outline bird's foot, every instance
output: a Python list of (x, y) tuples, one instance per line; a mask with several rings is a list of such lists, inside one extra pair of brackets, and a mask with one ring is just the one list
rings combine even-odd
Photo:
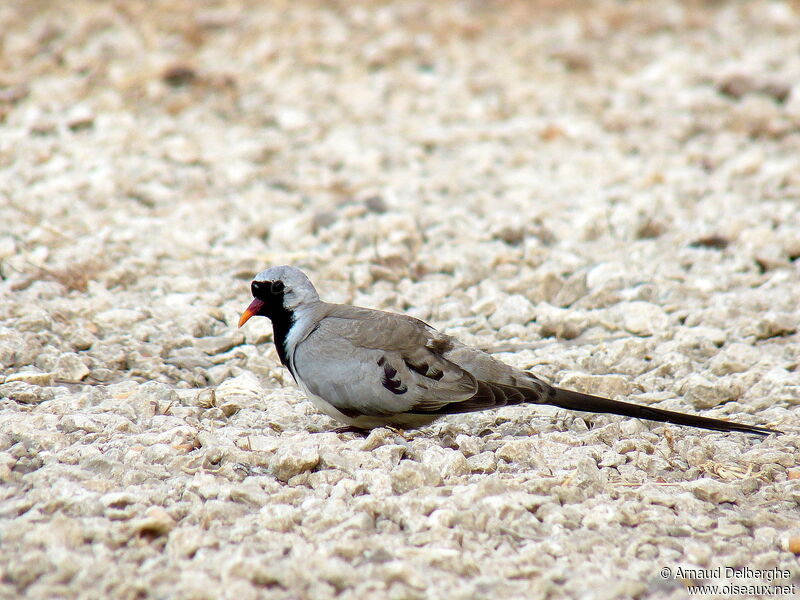
[(350, 433), (361, 435), (365, 437), (369, 435), (370, 431), (369, 429), (349, 425), (347, 426), (337, 427), (332, 430), (332, 432), (337, 434)]
[(388, 425), (383, 426), (388, 430), (397, 435), (404, 438), (406, 437), (406, 432), (404, 429)]

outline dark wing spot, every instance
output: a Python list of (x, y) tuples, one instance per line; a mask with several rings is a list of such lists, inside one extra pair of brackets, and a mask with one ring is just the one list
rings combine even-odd
[(405, 360), (404, 361), (407, 367), (421, 375), (437, 381), (442, 378), (443, 374), (441, 370), (433, 368), (429, 365), (424, 363), (420, 364), (415, 364)]
[(383, 366), (386, 360), (385, 356), (381, 356), (377, 361), (377, 363), (379, 366)]
[(420, 374), (420, 375), (427, 376), (428, 369), (428, 365), (423, 363), (424, 364), (415, 364), (404, 359), (404, 362), (408, 368)]
[(384, 373), (382, 379), (382, 385), (391, 392), (398, 395), (406, 393), (408, 388), (404, 385), (400, 379), (396, 378), (397, 370), (387, 363), (383, 364)]

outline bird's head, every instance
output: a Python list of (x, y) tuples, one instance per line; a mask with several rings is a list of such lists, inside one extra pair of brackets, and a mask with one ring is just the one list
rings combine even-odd
[(277, 266), (269, 268), (257, 274), (251, 284), (251, 291), (254, 299), (242, 314), (239, 323), (239, 327), (243, 326), (252, 316), (265, 316), (271, 319), (280, 314), (293, 312), (302, 305), (318, 301), (319, 297), (313, 285), (306, 275), (298, 268), (290, 266)]

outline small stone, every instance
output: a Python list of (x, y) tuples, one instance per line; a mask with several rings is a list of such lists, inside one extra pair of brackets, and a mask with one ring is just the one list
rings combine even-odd
[(518, 464), (529, 464), (537, 454), (534, 440), (512, 440), (504, 444), (496, 450), (495, 455), (497, 459), (503, 460), (509, 463)]
[(270, 436), (260, 435), (249, 435), (243, 438), (238, 438), (236, 441), (237, 446), (245, 450), (255, 452), (273, 452), (279, 447), (279, 438)]
[(125, 520), (133, 518), (136, 514), (139, 503), (139, 499), (133, 494), (129, 492), (113, 492), (100, 497), (100, 502), (105, 508), (105, 514), (109, 519), (116, 520)]
[(706, 409), (716, 407), (725, 402), (738, 399), (743, 392), (741, 385), (735, 380), (731, 378), (723, 378), (713, 381), (699, 374), (691, 374), (680, 386), (679, 391), (692, 406), (699, 409)]
[(286, 589), (290, 588), (295, 578), (294, 574), (281, 563), (273, 563), (255, 559), (238, 559), (225, 563), (225, 576), (228, 581), (234, 581), (239, 578), (250, 582), (262, 589)]
[(125, 404), (133, 413), (132, 420), (142, 421), (146, 422), (159, 412), (165, 410), (171, 405), (180, 405), (180, 399), (172, 386), (159, 382), (149, 381), (135, 387), (129, 394), (122, 393)]
[(777, 81), (773, 81), (762, 85), (759, 89), (760, 92), (770, 97), (778, 103), (781, 104), (785, 103), (791, 95), (793, 87), (791, 83)]
[(223, 353), (231, 349), (244, 343), (244, 335), (238, 331), (233, 334), (226, 336), (217, 336), (200, 338), (196, 340), (195, 345), (198, 349), (209, 355), (215, 355)]
[(66, 122), (69, 129), (73, 131), (77, 131), (90, 128), (94, 123), (95, 115), (87, 106), (79, 105), (72, 108), (68, 113)]
[(540, 328), (542, 337), (555, 337), (561, 339), (569, 340), (574, 339), (581, 335), (589, 326), (589, 322), (586, 316), (582, 311), (560, 308), (555, 307), (545, 303), (541, 303), (536, 306), (536, 321)]
[(280, 481), (287, 482), (293, 477), (301, 473), (309, 471), (313, 469), (319, 464), (320, 458), (319, 450), (317, 446), (308, 444), (288, 444), (278, 448), (270, 461), (270, 469), (274, 476)]
[(167, 545), (167, 550), (172, 557), (179, 558), (192, 558), (200, 548), (207, 544), (210, 535), (199, 527), (187, 526), (181, 526), (170, 533)]
[(381, 196), (375, 195), (367, 198), (364, 203), (368, 211), (375, 213), (382, 214), (388, 211), (388, 206), (385, 200)]
[(66, 433), (73, 433), (78, 431), (82, 431), (88, 433), (95, 433), (101, 430), (100, 424), (89, 416), (78, 414), (66, 415), (60, 419), (59, 428)]
[(691, 247), (708, 248), (716, 250), (724, 250), (730, 244), (730, 240), (724, 237), (714, 234), (702, 237), (690, 242), (689, 246)]
[(272, 503), (262, 507), (259, 511), (258, 518), (260, 523), (269, 530), (280, 532), (287, 532), (294, 528), (296, 524), (300, 519), (301, 515), (297, 508), (288, 504), (278, 503)]
[(174, 64), (165, 69), (162, 74), (162, 80), (169, 85), (173, 87), (181, 87), (189, 85), (195, 82), (197, 78), (197, 74), (195, 69), (192, 66), (184, 64)]
[(631, 383), (628, 378), (620, 375), (590, 375), (579, 373), (569, 373), (560, 380), (558, 385), (560, 387), (588, 394), (610, 398), (617, 396), (629, 396), (632, 391)]
[(55, 371), (58, 379), (67, 382), (79, 382), (90, 374), (90, 370), (77, 354), (71, 353), (64, 353), (59, 358), (57, 362)]
[(616, 467), (626, 463), (628, 459), (623, 455), (619, 453), (609, 450), (602, 453), (601, 459), (598, 463), (598, 467)]
[(204, 354), (200, 354), (195, 348), (179, 348), (173, 350), (165, 361), (166, 362), (180, 369), (191, 370), (197, 368), (210, 368), (214, 365)]
[(550, 52), (550, 57), (561, 62), (569, 71), (590, 71), (594, 62), (595, 56), (584, 48), (579, 46), (566, 46)]
[(371, 451), (385, 445), (394, 443), (395, 433), (387, 428), (381, 427), (372, 430), (361, 445), (361, 450), (366, 451)]
[(334, 224), (338, 220), (339, 216), (335, 211), (319, 211), (313, 215), (311, 225), (312, 231), (316, 234), (319, 230), (324, 229)]
[(796, 462), (792, 453), (776, 449), (769, 449), (759, 448), (744, 453), (739, 456), (740, 462), (745, 465), (780, 465), (784, 467), (790, 467)]
[(469, 458), (468, 459), (468, 463), (472, 472), (475, 473), (494, 473), (497, 468), (497, 460), (494, 452), (489, 451), (485, 451)]
[(379, 447), (372, 451), (372, 455), (386, 468), (390, 469), (396, 467), (400, 461), (406, 454), (408, 450), (407, 446), (396, 444), (388, 444)]
[(57, 127), (56, 121), (51, 116), (43, 115), (31, 123), (30, 130), (31, 134), (43, 136), (50, 134), (56, 131)]
[(699, 326), (688, 328), (678, 328), (676, 338), (680, 341), (684, 341), (698, 346), (703, 343), (711, 344), (717, 347), (722, 347), (725, 343), (727, 339), (726, 332), (719, 328), (715, 327), (708, 327)]
[(475, 437), (462, 434), (458, 434), (455, 439), (455, 442), (459, 449), (465, 457), (469, 458), (481, 452), (482, 445), (479, 439)]
[(798, 315), (793, 313), (771, 311), (761, 316), (756, 325), (756, 337), (761, 340), (776, 337), (782, 337), (794, 334), (798, 328)]
[[(564, 284), (564, 279), (557, 273), (551, 271), (537, 272), (529, 279), (521, 279), (519, 287), (512, 284), (506, 289), (510, 292), (524, 294), (535, 303), (548, 302), (552, 304), (555, 297), (562, 288)], [(537, 305), (537, 315), (539, 307)]]
[(706, 566), (710, 564), (714, 554), (710, 545), (696, 541), (690, 540), (684, 545), (684, 551), (687, 558), (692, 564), (696, 564), (702, 566)]
[(95, 322), (103, 328), (107, 330), (128, 330), (132, 325), (145, 319), (147, 317), (141, 311), (130, 309), (117, 308), (104, 311), (95, 316)]
[(526, 324), (533, 320), (536, 315), (536, 311), (534, 305), (526, 298), (519, 294), (514, 294), (505, 299), (489, 318), (489, 322), (491, 326), (497, 329), (513, 323)]
[(586, 457), (579, 460), (578, 464), (570, 479), (570, 484), (577, 487), (596, 490), (601, 489), (605, 481), (604, 473), (599, 469), (595, 460), (589, 457)]
[(525, 227), (518, 225), (505, 225), (492, 232), (492, 236), (497, 239), (499, 239), (510, 245), (518, 245), (524, 241), (525, 237)]
[(753, 256), (760, 269), (764, 271), (768, 271), (778, 269), (789, 265), (788, 257), (785, 256), (783, 249), (779, 243), (765, 243), (754, 250)]
[(737, 74), (727, 77), (718, 83), (717, 88), (720, 94), (724, 95), (737, 100), (746, 94), (755, 90), (757, 86), (753, 79), (747, 75)]
[(23, 99), (29, 94), (30, 90), (29, 85), (22, 83), (24, 84), (19, 84), (0, 88), (0, 103), (14, 104)]
[(439, 485), (441, 481), (441, 476), (429, 466), (408, 460), (401, 462), (391, 473), (392, 488), (396, 494), (403, 494), (409, 491), (422, 487)]
[(215, 392), (216, 402), (216, 406), (220, 408), (226, 416), (230, 416), (242, 409), (261, 402), (264, 394), (264, 390), (256, 376), (249, 372), (245, 372), (238, 376), (227, 379), (217, 386)]
[(107, 507), (120, 508), (130, 505), (138, 504), (138, 499), (136, 495), (127, 491), (120, 491), (118, 492), (113, 492), (106, 494), (100, 498), (100, 503)]
[(301, 109), (292, 107), (285, 107), (276, 111), (275, 118), (278, 125), (282, 130), (289, 131), (296, 131), (306, 128), (310, 122), (308, 114)]
[(741, 498), (740, 492), (735, 488), (733, 484), (726, 484), (707, 478), (703, 478), (698, 480), (688, 483), (687, 487), (698, 499), (716, 504), (725, 503), (737, 503)]
[(588, 293), (587, 273), (584, 269), (571, 274), (563, 284), (552, 300), (553, 304), (560, 307), (569, 307)]
[(718, 376), (723, 376), (728, 374), (745, 372), (759, 362), (761, 354), (755, 346), (739, 343), (733, 343), (728, 345), (720, 352), (712, 358), (709, 364), (711, 371)]
[(134, 531), (137, 535), (148, 538), (154, 538), (169, 534), (174, 528), (176, 524), (173, 518), (169, 515), (165, 509), (159, 506), (154, 506), (147, 509), (144, 518), (134, 521), (132, 525)]
[(436, 470), (441, 478), (455, 477), (470, 473), (470, 467), (465, 457), (460, 451), (438, 446), (431, 446), (423, 452), (422, 459), (422, 463)]
[(6, 377), (4, 383), (11, 383), (17, 381), (38, 386), (47, 386), (52, 385), (55, 375), (55, 373), (49, 372), (18, 372), (10, 374)]
[(20, 381), (12, 381), (0, 385), (0, 398), (8, 398), (21, 404), (37, 404), (53, 398), (54, 394), (53, 390), (34, 385)]
[(628, 331), (636, 335), (646, 336), (653, 335), (658, 332), (663, 332), (668, 326), (669, 322), (669, 318), (665, 311), (659, 306), (651, 303), (639, 301), (616, 304), (610, 311), (614, 315), (621, 319), (623, 327)]
[[(231, 372), (232, 370), (230, 365), (226, 364), (219, 364), (205, 370), (204, 375), (210, 385), (219, 385), (230, 378)], [(233, 412), (237, 412), (238, 408), (233, 407)], [(222, 408), (222, 404), (220, 404), (220, 408)]]
[(17, 250), (17, 246), (16, 242), (14, 238), (10, 236), (0, 236), (0, 259), (6, 259), (16, 254)]
[(75, 351), (85, 351), (91, 348), (93, 344), (97, 341), (97, 338), (90, 332), (85, 329), (79, 329), (70, 336), (69, 341)]

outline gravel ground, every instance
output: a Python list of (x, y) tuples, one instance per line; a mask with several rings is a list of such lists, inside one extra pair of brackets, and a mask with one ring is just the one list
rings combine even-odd
[[(686, 597), (679, 569), (725, 567), (789, 570), (748, 575), (736, 583), (800, 585), (791, 539), (800, 535), (800, 436), (796, 421), (800, 392), (800, 10), (797, 2), (508, 2), (416, 3), (54, 2), (27, 0), (0, 5), (0, 568), (0, 596), (10, 598), (361, 598)], [(417, 432), (375, 431), (366, 438), (329, 432), (335, 424), (313, 410), (278, 362), (266, 318), (235, 329), (253, 275), (267, 265), (289, 263), (305, 268), (325, 299), (406, 312), (567, 388), (784, 429), (788, 433), (763, 439), (529, 406), (448, 418)]]

